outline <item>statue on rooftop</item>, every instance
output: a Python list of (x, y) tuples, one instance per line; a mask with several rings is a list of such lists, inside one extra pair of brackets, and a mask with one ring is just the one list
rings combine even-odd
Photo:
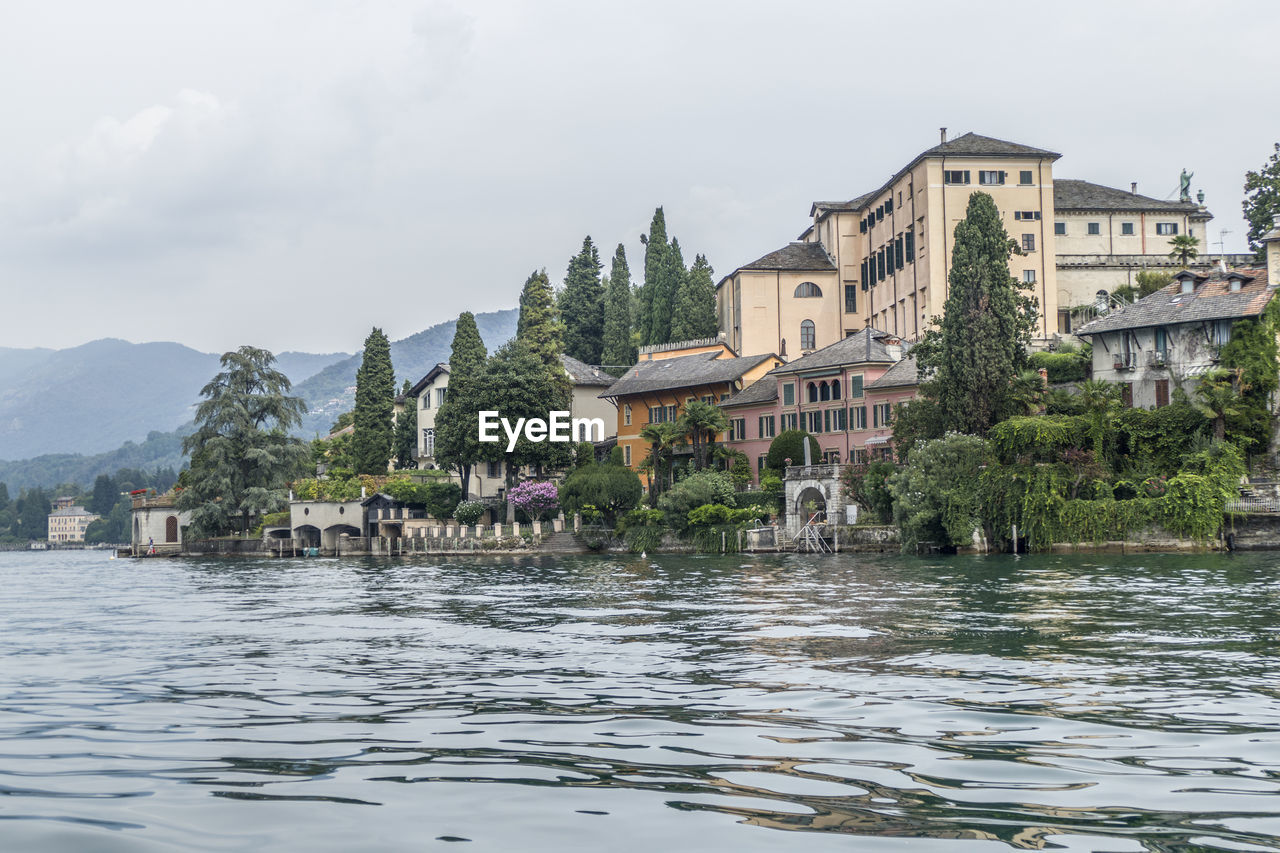
[(1183, 202), (1191, 202), (1191, 197), (1190, 190), (1191, 180), (1194, 175), (1194, 172), (1188, 172), (1184, 167), (1180, 176), (1180, 181), (1179, 200)]

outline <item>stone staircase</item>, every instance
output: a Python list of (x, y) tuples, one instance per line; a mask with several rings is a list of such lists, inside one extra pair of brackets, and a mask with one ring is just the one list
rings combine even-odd
[(587, 553), (588, 549), (578, 540), (572, 532), (566, 531), (551, 533), (539, 547), (540, 551), (551, 553), (576, 554)]

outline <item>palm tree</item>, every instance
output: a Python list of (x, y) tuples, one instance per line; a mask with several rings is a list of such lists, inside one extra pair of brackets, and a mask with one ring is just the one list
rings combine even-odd
[(675, 423), (652, 423), (644, 426), (640, 432), (640, 437), (650, 443), (651, 449), (647, 460), (653, 472), (650, 492), (654, 500), (663, 489), (670, 466), (670, 457), (675, 445), (683, 438), (680, 430)]
[(1236, 386), (1236, 375), (1232, 370), (1218, 369), (1205, 374), (1201, 379), (1197, 388), (1198, 399), (1195, 403), (1196, 408), (1207, 418), (1213, 421), (1215, 440), (1225, 440), (1226, 419), (1241, 414), (1240, 399)]
[(1104, 429), (1105, 423), (1120, 405), (1120, 387), (1112, 382), (1091, 379), (1080, 383), (1080, 398), (1091, 421), (1091, 435), (1095, 457), (1102, 460)]
[(1029, 369), (1020, 372), (1011, 384), (1010, 393), (1010, 408), (1019, 415), (1031, 415), (1043, 413), (1043, 403), (1047, 390), (1045, 381), (1037, 370)]
[(1170, 259), (1179, 261), (1184, 268), (1188, 266), (1189, 262), (1197, 258), (1199, 239), (1189, 234), (1181, 234), (1173, 237), (1168, 244), (1173, 248), (1169, 254)]
[(693, 449), (695, 469), (700, 470), (706, 467), (705, 449), (708, 443), (714, 442), (714, 437), (728, 428), (728, 422), (723, 412), (718, 407), (699, 400), (691, 400), (686, 405), (685, 410), (678, 420), (678, 427), (684, 435), (690, 438)]

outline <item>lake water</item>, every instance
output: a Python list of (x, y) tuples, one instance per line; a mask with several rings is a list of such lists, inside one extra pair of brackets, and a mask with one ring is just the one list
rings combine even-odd
[(1009, 850), (1280, 850), (1280, 568), (1275, 555), (1077, 556), (908, 559), (895, 556), (636, 557), (421, 560), (123, 561), (101, 552), (0, 553), (0, 850), (229, 850)]

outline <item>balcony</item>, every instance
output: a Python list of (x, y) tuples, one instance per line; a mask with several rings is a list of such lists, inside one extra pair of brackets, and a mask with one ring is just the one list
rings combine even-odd
[(1113, 369), (1117, 371), (1128, 370), (1134, 369), (1136, 360), (1135, 355), (1131, 353), (1117, 353), (1114, 357)]

